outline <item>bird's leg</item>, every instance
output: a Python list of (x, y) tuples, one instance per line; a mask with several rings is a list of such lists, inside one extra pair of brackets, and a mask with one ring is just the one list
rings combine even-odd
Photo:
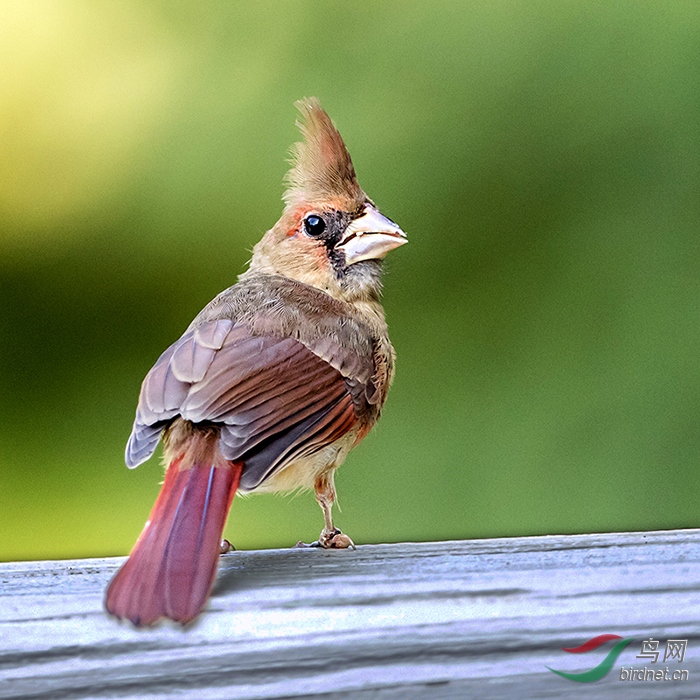
[(355, 545), (351, 538), (346, 535), (333, 525), (332, 514), (332, 507), (336, 499), (336, 494), (334, 484), (334, 470), (330, 470), (317, 477), (314, 486), (316, 499), (323, 511), (325, 525), (317, 541), (307, 545), (300, 540), (294, 547), (299, 548), (320, 547), (341, 549), (348, 548), (356, 549)]
[(318, 542), (321, 547), (328, 548), (356, 548), (351, 538), (346, 535), (333, 525), (332, 514), (332, 507), (336, 499), (336, 493), (334, 483), (334, 470), (330, 470), (322, 474), (317, 478), (314, 486), (315, 490), (316, 499), (323, 511), (324, 515), (325, 526), (320, 535)]

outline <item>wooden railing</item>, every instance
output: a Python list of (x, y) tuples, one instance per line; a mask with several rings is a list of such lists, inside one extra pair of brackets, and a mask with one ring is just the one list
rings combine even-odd
[[(143, 631), (109, 618), (102, 610), (103, 591), (122, 558), (0, 564), (0, 698), (215, 698), (374, 698), (400, 700), (431, 698), (700, 698), (700, 530), (520, 538), (362, 546), (355, 551), (287, 550), (236, 552), (223, 556), (213, 596), (199, 620), (187, 629), (167, 624)], [(561, 651), (604, 633), (633, 638), (605, 677), (592, 683), (575, 682), (552, 673), (548, 668), (581, 673), (599, 664), (613, 646), (610, 642), (589, 653), (571, 654)], [(636, 658), (648, 638), (658, 641), (662, 656), (667, 639), (688, 640), (684, 661)], [(688, 681), (620, 680), (628, 668), (688, 670)]]

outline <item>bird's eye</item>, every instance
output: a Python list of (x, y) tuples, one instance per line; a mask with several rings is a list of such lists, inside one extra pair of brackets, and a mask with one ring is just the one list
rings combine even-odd
[(304, 221), (304, 227), (307, 234), (313, 237), (318, 237), (326, 230), (326, 223), (321, 217), (312, 214), (306, 217)]

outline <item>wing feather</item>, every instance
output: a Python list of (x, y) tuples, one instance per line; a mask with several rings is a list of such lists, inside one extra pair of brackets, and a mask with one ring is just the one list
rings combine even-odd
[(161, 356), (143, 382), (135, 423), (125, 452), (128, 466), (136, 466), (151, 457), (163, 429), (178, 416), (195, 424), (214, 424), (220, 426), (220, 449), (225, 459), (246, 462), (240, 486), (245, 489), (254, 488), (273, 472), (293, 460), (322, 449), (352, 429), (357, 422), (357, 398), (351, 388), (368, 380), (372, 373), (360, 359), (331, 339), (320, 339), (312, 349), (294, 338), (254, 335), (248, 326), (224, 318), (205, 322), (186, 333)]

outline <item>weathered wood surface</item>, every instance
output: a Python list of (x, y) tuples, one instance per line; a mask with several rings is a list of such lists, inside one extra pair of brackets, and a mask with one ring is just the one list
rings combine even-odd
[[(122, 558), (0, 564), (0, 698), (116, 698), (171, 697), (205, 699), (304, 697), (409, 699), (418, 698), (700, 698), (700, 530), (663, 532), (521, 538), (455, 542), (364, 546), (355, 551), (283, 550), (232, 553), (223, 557), (215, 592), (203, 617), (188, 630), (166, 624), (151, 630), (138, 630), (109, 618), (102, 611), (103, 590)], [(689, 681), (620, 682), (620, 666), (642, 668), (652, 662), (635, 658), (650, 635), (664, 643), (667, 638), (689, 640), (684, 663), (659, 661), (654, 668), (689, 669)], [(546, 666), (569, 671), (587, 671), (603, 659), (611, 644), (586, 654), (565, 654), (560, 648), (576, 646), (603, 632), (634, 638), (608, 675), (596, 683), (574, 683), (548, 671)]]

